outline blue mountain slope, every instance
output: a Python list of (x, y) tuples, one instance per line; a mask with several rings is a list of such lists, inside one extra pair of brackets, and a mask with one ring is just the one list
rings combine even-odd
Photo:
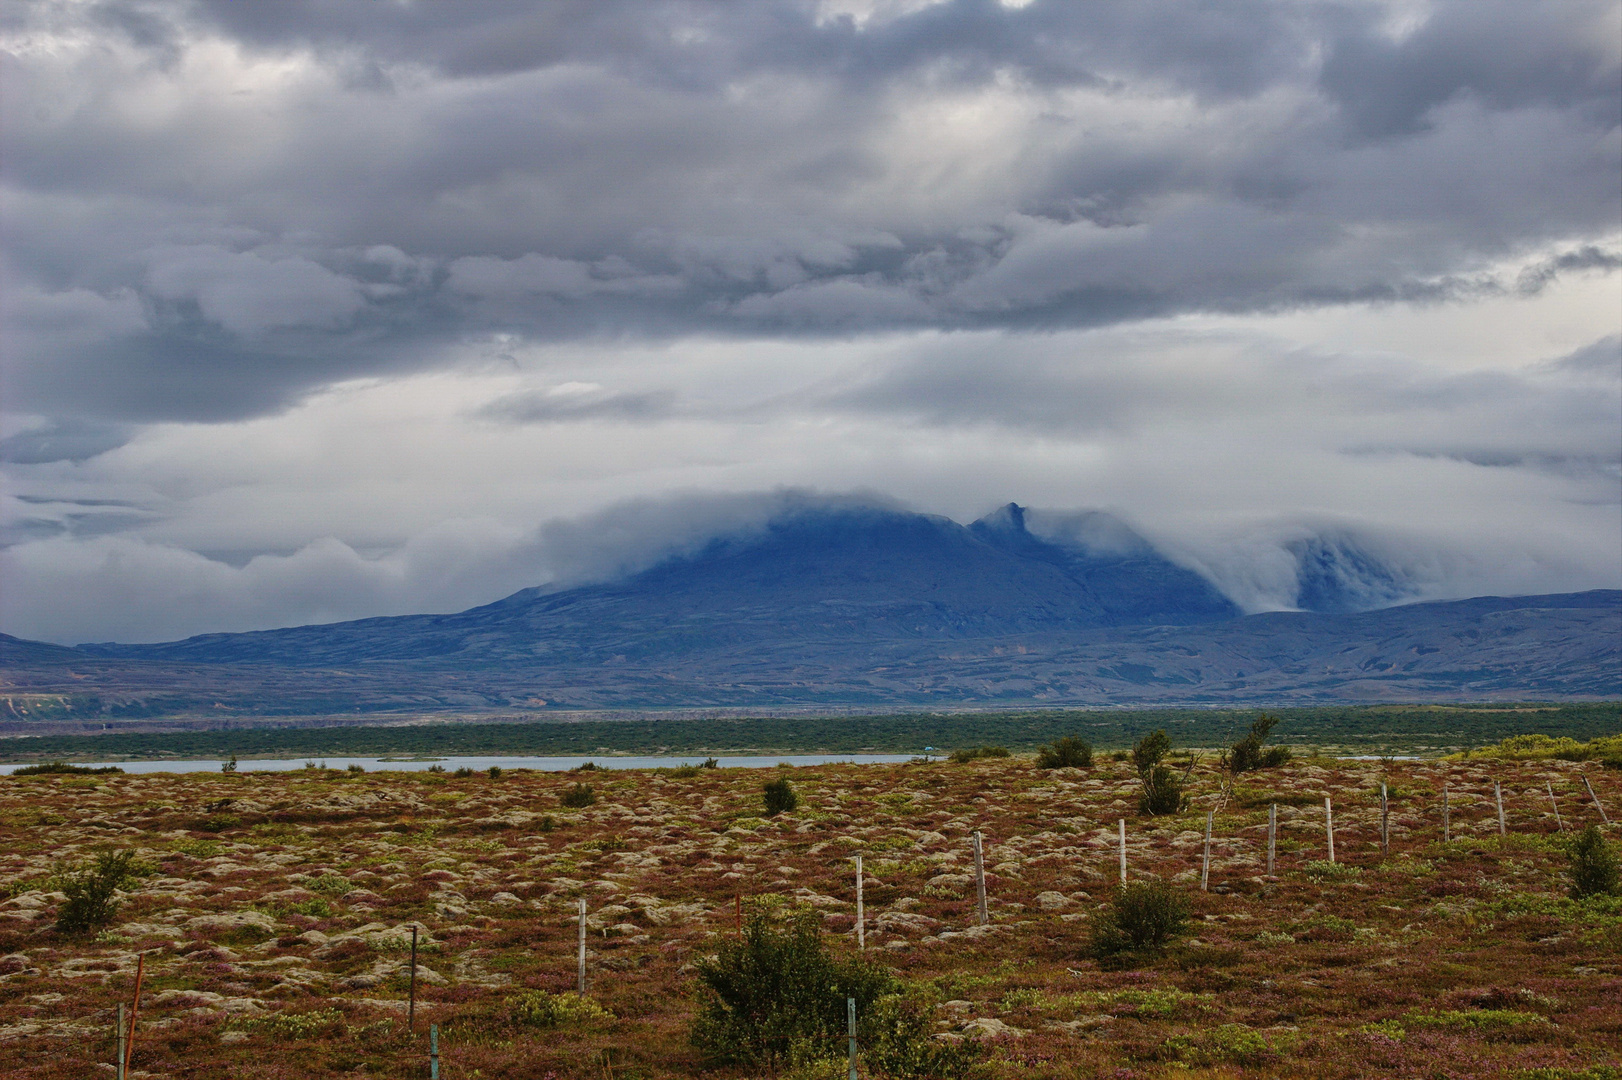
[(1123, 553), (1069, 549), (1031, 536), (1018, 506), (967, 527), (936, 517), (879, 509), (820, 509), (795, 513), (770, 523), (761, 535), (718, 539), (692, 557), (676, 558), (621, 581), (557, 591), (527, 589), (492, 604), (451, 615), (393, 617), (241, 634), (206, 635), (164, 645), (84, 645), (94, 655), (208, 662), (258, 662), (317, 666), (373, 660), (446, 660), (481, 665), (568, 661), (624, 662), (735, 647), (809, 642), (981, 638), (1126, 625), (1181, 625), (1230, 618), (1239, 613), (1206, 582), (1162, 558), (1141, 541)]

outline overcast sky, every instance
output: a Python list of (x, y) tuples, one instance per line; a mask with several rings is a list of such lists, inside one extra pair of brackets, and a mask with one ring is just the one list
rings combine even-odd
[(986, 0), (750, 0), (746, 2), (65, 1), (0, 3), (4, 550), (0, 552), (0, 631), (57, 641), (135, 640), (469, 606), (545, 580), (582, 580), (769, 515), (787, 499), (854, 494), (966, 521), (1002, 503), (1114, 511), (1253, 610), (1290, 603), (1281, 544), (1322, 531), (1361, 538), (1438, 596), (1622, 586), (1622, 5), (1617, 2), (1004, 2)]

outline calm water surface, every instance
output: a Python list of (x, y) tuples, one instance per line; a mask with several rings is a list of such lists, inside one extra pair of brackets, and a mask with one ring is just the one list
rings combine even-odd
[[(567, 771), (590, 761), (602, 769), (640, 769), (697, 765), (706, 759), (704, 754), (684, 757), (620, 756), (577, 757), (479, 756), (389, 760), (375, 757), (328, 757), (285, 759), (239, 759), (238, 771), (285, 771), (303, 769), (311, 761), (340, 771), (355, 763), (368, 771), (423, 771), (436, 764), (448, 772), (463, 767), (481, 771), (497, 766), (503, 769), (532, 769), (542, 771)], [(910, 761), (914, 755), (851, 754), (825, 755), (728, 756), (716, 758), (722, 768), (769, 768), (784, 762), (797, 767), (833, 763), (893, 763)], [(114, 764), (128, 773), (183, 772), (219, 772), (224, 761), (218, 759), (200, 760), (124, 761), (114, 762), (72, 762), (95, 767)], [(0, 775), (8, 775), (23, 764), (0, 764)]]

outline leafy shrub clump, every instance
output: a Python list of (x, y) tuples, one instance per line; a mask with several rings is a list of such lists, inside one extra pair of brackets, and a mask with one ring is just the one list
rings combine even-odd
[(893, 978), (880, 967), (862, 959), (840, 960), (828, 955), (820, 931), (821, 920), (814, 910), (802, 908), (781, 923), (762, 907), (748, 915), (740, 938), (723, 942), (717, 955), (694, 964), (700, 981), (700, 1005), (690, 1033), (692, 1044), (715, 1062), (775, 1071), (795, 1063), (836, 1056), (844, 1049), (848, 997), (856, 1000), (862, 1044), (869, 1045), (874, 1029), (873, 1005), (896, 988)]
[(1117, 890), (1109, 912), (1095, 921), (1089, 950), (1095, 958), (1105, 963), (1127, 958), (1134, 954), (1159, 953), (1176, 937), (1185, 932), (1190, 916), (1190, 906), (1186, 897), (1163, 882), (1152, 880), (1131, 883)]
[(1570, 893), (1573, 898), (1581, 899), (1589, 896), (1622, 894), (1622, 869), (1617, 856), (1596, 826), (1591, 825), (1580, 833), (1570, 842), (1568, 850), (1569, 871), (1572, 881)]
[(1010, 756), (1010, 752), (1006, 747), (998, 746), (982, 746), (961, 748), (952, 752), (948, 757), (949, 761), (960, 764), (982, 759), (1001, 758), (1006, 758)]
[(1044, 769), (1067, 768), (1083, 768), (1090, 767), (1092, 763), (1093, 751), (1090, 744), (1078, 738), (1066, 736), (1038, 749), (1036, 767)]
[(301, 1040), (330, 1031), (334, 1026), (343, 1025), (343, 1014), (334, 1008), (297, 1013), (282, 1012), (261, 1016), (246, 1018), (233, 1025), (239, 1029), (269, 1035), (281, 1040)]
[(984, 1050), (977, 1040), (967, 1039), (954, 1045), (935, 1040), (931, 1013), (923, 1000), (913, 995), (892, 994), (880, 999), (869, 1018), (867, 1038), (862, 1047), (862, 1060), (868, 1067), (893, 1080), (959, 1080), (979, 1072)]
[(111, 922), (121, 905), (115, 894), (149, 870), (130, 850), (101, 853), (93, 862), (60, 878), (60, 889), (67, 897), (58, 910), (55, 926), (58, 931), (66, 933), (80, 933), (103, 928)]
[(797, 808), (799, 802), (797, 794), (790, 783), (786, 778), (780, 778), (763, 784), (763, 799), (766, 816), (772, 816), (786, 812), (790, 812)]
[(454, 771), (453, 776), (457, 778), (469, 778), (474, 774), (474, 770), (466, 766), (460, 766)]
[(1171, 747), (1170, 739), (1163, 730), (1157, 730), (1138, 741), (1132, 752), (1132, 760), (1142, 784), (1138, 805), (1139, 813), (1150, 815), (1173, 814), (1182, 809), (1185, 802), (1182, 780), (1163, 762)]
[(93, 767), (68, 764), (58, 761), (21, 767), (12, 772), (12, 776), (68, 774), (77, 775), (100, 774), (122, 774), (123, 770), (116, 766)]
[(514, 1022), (533, 1027), (582, 1026), (612, 1022), (615, 1018), (614, 1014), (590, 998), (572, 991), (554, 995), (544, 990), (530, 990), (506, 999), (505, 1004)]
[(1224, 753), (1222, 763), (1235, 775), (1254, 770), (1277, 767), (1289, 761), (1292, 753), (1287, 749), (1280, 747), (1268, 747), (1264, 745), (1269, 734), (1279, 719), (1262, 713), (1252, 723), (1246, 736)]
[(559, 802), (565, 807), (577, 809), (588, 807), (594, 804), (596, 800), (594, 788), (588, 784), (577, 783), (562, 794)]
[(490, 779), (499, 779), (503, 773), (503, 769), (499, 766), (491, 765), (486, 772)]

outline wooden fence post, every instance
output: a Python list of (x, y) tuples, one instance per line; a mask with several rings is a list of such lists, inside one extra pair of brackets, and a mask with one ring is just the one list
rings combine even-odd
[(1590, 798), (1601, 816), (1603, 823), (1609, 824), (1609, 819), (1604, 808), (1594, 791), (1585, 773), (1583, 774), (1583, 781)]
[(1563, 821), (1560, 814), (1558, 806), (1558, 802), (1552, 790), (1552, 781), (1546, 780), (1546, 785), (1557, 824), (1557, 831), (1563, 832)]
[(857, 1068), (857, 1044), (856, 1003), (854, 997), (847, 997), (848, 1058), (848, 1080), (859, 1080)]
[(989, 920), (984, 870), (984, 859), (982, 833), (976, 829), (972, 835), (974, 871), (976, 881), (978, 918), (981, 925), (987, 924)]
[(125, 1055), (126, 1033), (126, 1005), (121, 1000), (117, 1005), (117, 1026), (115, 1034), (116, 1048), (116, 1080), (125, 1080), (126, 1074)]
[(578, 993), (584, 995), (587, 991), (587, 902), (585, 898), (580, 896), (578, 910), (578, 948), (577, 955), (578, 977)]
[(1275, 873), (1277, 813), (1277, 803), (1271, 803), (1269, 810), (1267, 857), (1267, 875), (1272, 877)]
[(856, 877), (856, 928), (859, 951), (865, 951), (865, 922), (863, 857), (859, 855), (855, 857)]
[(1381, 783), (1381, 849), (1383, 858), (1389, 855), (1389, 827), (1388, 804), (1388, 793), (1387, 784)]
[(410, 957), (411, 966), (408, 1005), (408, 1031), (414, 1031), (414, 1018), (417, 975), (418, 927), (413, 923), (412, 930)]
[(1211, 839), (1214, 811), (1208, 811), (1203, 848), (1201, 878), (1201, 891), (1208, 891)]
[(1450, 810), (1449, 791), (1444, 785), (1443, 798), (1443, 814), (1444, 842), (1450, 842)]
[(1119, 872), (1120, 884), (1125, 885), (1127, 878), (1127, 857), (1126, 834), (1126, 820), (1122, 818), (1118, 820), (1119, 838)]
[(127, 1036), (124, 1047), (123, 1067), (124, 1075), (128, 1075), (132, 1058), (144, 971), (144, 952), (138, 955), (138, 962), (132, 1006)]
[(1336, 862), (1331, 797), (1325, 796), (1325, 801), (1328, 860), (1331, 864)]
[(1507, 834), (1506, 820), (1503, 805), (1501, 786), (1500, 782), (1495, 779), (1494, 784), (1499, 831), (1501, 836)]
[(430, 1025), (430, 1080), (439, 1080), (440, 1067), (439, 1052), (438, 1027), (437, 1023)]

